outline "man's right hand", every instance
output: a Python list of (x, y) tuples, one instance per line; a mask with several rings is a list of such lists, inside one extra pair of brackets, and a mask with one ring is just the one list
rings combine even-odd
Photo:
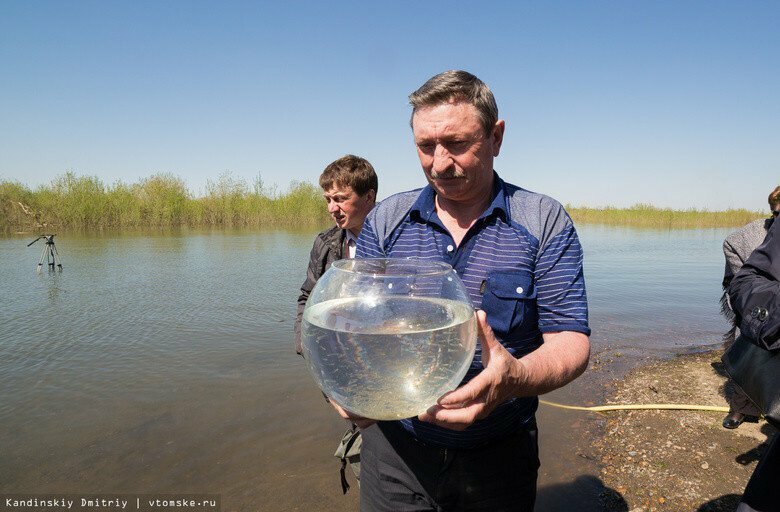
[(377, 422), (374, 420), (362, 417), (348, 411), (343, 408), (330, 398), (329, 401), (334, 408), (341, 417), (345, 419), (350, 421), (356, 425), (361, 429), (367, 428)]

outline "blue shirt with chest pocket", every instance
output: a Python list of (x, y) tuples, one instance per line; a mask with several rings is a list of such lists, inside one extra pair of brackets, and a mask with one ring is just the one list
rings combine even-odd
[[(582, 266), (582, 249), (570, 218), (561, 205), (549, 197), (531, 192), (504, 182), (496, 173), (491, 204), (469, 230), (458, 247), (435, 211), (435, 192), (430, 186), (392, 196), (381, 202), (367, 218), (357, 244), (356, 258), (417, 258), (441, 261), (452, 265), (466, 287), (474, 307), (485, 311), (491, 328), (508, 351), (518, 358), (536, 349), (543, 343), (542, 332), (574, 331), (589, 335), (587, 303)], [(537, 397), (513, 398), (497, 407), (489, 417), (476, 422), (464, 431), (453, 431), (411, 418), (400, 421), (404, 428), (422, 442), (439, 447), (470, 448), (482, 445), (511, 433), (533, 419), (538, 403)], [(482, 370), (481, 350), (478, 343), (475, 357), (463, 382), (467, 382)]]

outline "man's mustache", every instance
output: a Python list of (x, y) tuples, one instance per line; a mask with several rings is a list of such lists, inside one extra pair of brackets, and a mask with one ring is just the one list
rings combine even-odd
[(463, 178), (465, 177), (465, 173), (461, 171), (454, 168), (450, 168), (439, 172), (431, 171), (431, 179), (448, 179)]

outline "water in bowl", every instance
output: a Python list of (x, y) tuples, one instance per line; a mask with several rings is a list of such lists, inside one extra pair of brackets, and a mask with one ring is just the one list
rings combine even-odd
[(458, 386), (472, 361), (477, 339), (475, 318), (470, 305), (460, 301), (438, 298), (401, 296), (378, 299), (369, 296), (326, 300), (307, 309), (303, 318), (304, 355), (317, 382), (325, 393), (347, 410), (364, 417), (380, 420), (390, 420), (416, 416), (435, 404), (440, 396)]

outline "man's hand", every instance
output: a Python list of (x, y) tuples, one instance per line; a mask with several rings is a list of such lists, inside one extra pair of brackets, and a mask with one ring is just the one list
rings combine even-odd
[(479, 419), (485, 418), (498, 406), (515, 395), (517, 389), (522, 387), (527, 378), (527, 371), (524, 364), (509, 353), (495, 336), (487, 321), (485, 312), (480, 310), (476, 314), (479, 338), (482, 349), (482, 362), (484, 369), (465, 385), (442, 396), (436, 404), (418, 417), (422, 421), (430, 422), (454, 430), (463, 430)]
[(437, 404), (419, 416), (420, 420), (429, 422), (454, 430), (463, 430), (479, 419), (485, 418), (499, 405), (513, 397), (535, 396), (550, 392), (567, 384), (583, 373), (587, 366), (589, 357), (589, 340), (585, 334), (571, 331), (551, 332), (543, 334), (544, 343), (533, 352), (517, 360), (502, 346), (487, 322), (485, 311), (477, 311), (478, 332), (482, 350), (483, 371), (463, 386), (442, 396)]
[(345, 419), (350, 421), (356, 425), (361, 429), (367, 428), (372, 425), (377, 421), (370, 419), (355, 415), (355, 414), (348, 411), (343, 408), (330, 398), (329, 402), (334, 408), (341, 417)]

